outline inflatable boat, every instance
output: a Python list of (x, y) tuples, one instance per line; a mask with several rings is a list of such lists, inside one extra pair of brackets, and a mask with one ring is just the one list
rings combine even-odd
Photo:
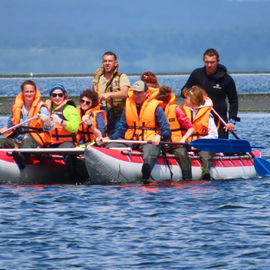
[[(41, 184), (45, 185), (52, 184), (124, 184), (143, 183), (142, 179), (141, 170), (143, 162), (142, 153), (139, 151), (135, 151), (130, 147), (114, 149), (105, 147), (99, 147), (88, 145), (83, 148), (68, 148), (0, 149), (0, 184)], [(267, 160), (260, 158), (260, 151), (251, 152), (251, 147), (248, 141), (244, 140), (212, 139), (200, 139), (192, 142), (192, 145), (201, 150), (217, 152), (212, 161), (212, 166), (210, 172), (212, 180), (222, 180), (240, 178), (249, 178), (270, 176), (270, 164)], [(150, 181), (156, 182), (173, 181), (182, 181), (182, 175), (181, 170), (173, 155), (167, 154), (165, 159), (162, 154), (158, 159), (151, 173)], [(190, 151), (189, 156), (191, 160), (192, 168), (192, 179), (196, 180), (201, 178), (201, 164), (200, 157), (194, 152)], [(30, 153), (30, 157), (24, 169), (20, 169), (18, 165), (13, 158), (14, 152), (25, 153)], [(66, 155), (73, 155), (75, 159), (73, 168), (75, 172), (71, 173), (70, 168), (66, 163), (63, 157)], [(138, 143), (150, 143), (148, 142), (135, 142)], [(218, 151), (223, 149), (223, 153)]]
[[(110, 149), (101, 147), (90, 146), (86, 148), (84, 153), (85, 163), (91, 184), (119, 184), (142, 183), (142, 175), (141, 170), (143, 161), (141, 152), (132, 150), (129, 148)], [(254, 157), (250, 153), (226, 155), (217, 152), (212, 161), (212, 166), (210, 172), (211, 178), (215, 180), (219, 180), (239, 178), (253, 178), (258, 176), (254, 165)], [(162, 156), (159, 157), (151, 173), (150, 180), (154, 182), (173, 181), (182, 181), (182, 173), (178, 164), (173, 155), (167, 154), (167, 160)], [(201, 175), (201, 164), (200, 157), (194, 152), (189, 152), (189, 156), (191, 160), (192, 168), (192, 180), (200, 179)], [(255, 151), (254, 155), (260, 155), (260, 151)]]
[[(45, 185), (54, 184), (74, 184), (86, 181), (87, 175), (84, 164), (84, 158), (80, 155), (84, 153), (84, 149), (41, 149), (0, 149), (0, 184), (13, 184), (17, 185), (26, 184), (41, 184)], [(74, 154), (77, 156), (76, 163), (78, 173), (77, 177), (72, 177), (72, 176), (63, 158), (64, 154)], [(24, 169), (20, 169), (16, 162), (15, 162), (11, 153), (15, 151), (25, 153), (32, 153)]]

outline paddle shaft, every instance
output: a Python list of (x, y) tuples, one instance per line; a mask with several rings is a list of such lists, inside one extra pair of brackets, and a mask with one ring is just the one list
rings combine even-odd
[(20, 123), (9, 128), (8, 128), (0, 133), (0, 135), (1, 135), (7, 132), (17, 128), (18, 127), (19, 127), (39, 117), (39, 115), (37, 115)]
[[(226, 126), (226, 124), (227, 124), (221, 116), (212, 108), (212, 112), (213, 110), (214, 114), (216, 114), (216, 115), (224, 126)], [(236, 139), (240, 139), (240, 137), (233, 131), (231, 131), (231, 132)]]
[[(116, 143), (133, 144), (150, 144), (153, 142), (149, 141), (145, 141), (133, 140), (117, 140), (103, 139), (103, 142), (106, 143)], [(178, 143), (168, 142), (160, 141), (160, 144), (165, 145), (181, 145), (185, 146), (189, 144), (185, 143)]]

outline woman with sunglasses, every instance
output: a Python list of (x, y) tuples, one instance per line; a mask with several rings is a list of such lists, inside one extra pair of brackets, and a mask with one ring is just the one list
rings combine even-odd
[[(49, 107), (54, 125), (52, 132), (52, 142), (51, 147), (66, 148), (72, 148), (76, 146), (76, 133), (79, 127), (79, 115), (74, 102), (70, 99), (68, 99), (68, 94), (64, 86), (60, 84), (56, 84), (50, 88), (50, 100), (47, 100), (46, 103)], [(81, 181), (80, 167), (77, 171), (77, 166), (79, 166), (76, 155), (64, 155), (63, 159), (66, 163), (67, 172), (72, 181)]]
[(70, 99), (68, 99), (68, 94), (64, 86), (60, 84), (55, 84), (57, 85), (52, 86), (50, 90), (50, 100), (47, 100), (46, 102), (52, 115), (52, 119), (54, 123), (54, 126), (52, 132), (52, 142), (51, 147), (59, 147), (64, 148), (75, 147), (76, 141), (76, 133), (79, 127), (79, 115), (77, 111), (75, 103)]
[(82, 144), (94, 141), (97, 137), (98, 138), (105, 136), (107, 124), (107, 119), (105, 110), (100, 110), (100, 106), (98, 98), (98, 94), (94, 91), (90, 89), (86, 89), (85, 91), (81, 93), (80, 98), (80, 104), (77, 108), (80, 118), (80, 124), (79, 129), (77, 133), (77, 145)]

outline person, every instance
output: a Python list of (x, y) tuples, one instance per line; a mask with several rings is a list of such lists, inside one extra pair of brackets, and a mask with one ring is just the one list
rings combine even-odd
[[(235, 127), (236, 121), (240, 121), (240, 117), (237, 117), (238, 109), (238, 97), (234, 80), (232, 78), (227, 72), (226, 67), (218, 63), (220, 62), (219, 54), (216, 50), (211, 48), (206, 50), (203, 55), (204, 67), (195, 69), (191, 74), (186, 83), (182, 89), (182, 97), (184, 97), (183, 92), (184, 88), (189, 88), (195, 85), (199, 86), (206, 91), (209, 97), (212, 101), (214, 105), (213, 107), (218, 114), (227, 122), (226, 126), (220, 125), (218, 132), (219, 134), (219, 138), (229, 138), (229, 132), (233, 131)], [(227, 115), (227, 105), (226, 98), (228, 98), (229, 106), (229, 122)], [(218, 117), (216, 117), (216, 122), (217, 124)]]
[(158, 81), (157, 77), (156, 76), (153, 72), (149, 71), (146, 71), (141, 74), (141, 80), (145, 82), (147, 85), (149, 90), (149, 88), (160, 88), (161, 85), (160, 84)]
[(92, 142), (98, 137), (105, 136), (106, 132), (107, 119), (106, 114), (104, 110), (100, 110), (100, 105), (98, 102), (98, 97), (97, 93), (90, 89), (87, 89), (80, 94), (80, 104), (77, 108), (79, 114), (80, 120), (80, 124), (79, 128), (77, 132), (77, 145), (86, 144), (84, 143)]
[(51, 147), (67, 148), (71, 147), (75, 147), (76, 141), (76, 133), (79, 127), (79, 115), (74, 102), (70, 99), (68, 99), (68, 94), (64, 86), (60, 84), (57, 84), (52, 86), (49, 93), (50, 99), (46, 100), (46, 103), (50, 111), (54, 125), (52, 132), (52, 142)]
[[(141, 140), (151, 141), (151, 144), (139, 144), (139, 148), (143, 151), (142, 178), (146, 184), (151, 175), (151, 172), (160, 153), (160, 140), (166, 141), (170, 139), (171, 134), (168, 122), (165, 114), (163, 110), (160, 106), (162, 102), (157, 100), (153, 97), (149, 96), (149, 92), (146, 83), (140, 80), (133, 85), (132, 92), (127, 99), (125, 107), (122, 114), (119, 128), (117, 132), (109, 136), (112, 139), (117, 139), (122, 138), (128, 140), (136, 140), (143, 141)], [(111, 143), (108, 147), (120, 147), (124, 145), (115, 143)], [(103, 139), (101, 138), (96, 141), (101, 146)]]
[[(79, 114), (76, 108), (75, 104), (72, 100), (68, 98), (68, 93), (64, 86), (60, 84), (57, 84), (52, 86), (49, 92), (50, 98), (46, 102), (50, 111), (54, 126), (51, 132), (52, 134), (52, 142), (51, 147), (56, 148), (74, 148), (76, 144), (76, 133), (79, 127)], [(78, 176), (76, 167), (77, 161), (76, 155), (67, 154), (63, 156), (63, 160), (65, 161), (67, 166), (67, 170), (72, 180), (76, 180)]]
[[(44, 102), (41, 101), (41, 95), (35, 83), (31, 80), (25, 80), (21, 85), (21, 92), (16, 96), (14, 105), (12, 107), (12, 112), (8, 119), (7, 124), (8, 129), (9, 128), (24, 122), (26, 123), (19, 127), (10, 131), (4, 138), (0, 138), (0, 148), (29, 148), (46, 147), (50, 145), (51, 141), (50, 131), (53, 127), (53, 124), (50, 120), (49, 112)], [(13, 157), (20, 169), (24, 169), (26, 163), (30, 156), (29, 154), (23, 153), (13, 152)], [(37, 118), (30, 120), (35, 117)]]
[[(175, 103), (176, 96), (172, 93), (172, 89), (167, 86), (161, 86), (157, 95), (156, 99), (163, 101), (163, 109), (167, 118), (170, 127), (171, 133), (171, 141), (174, 143), (186, 143), (186, 141), (192, 134), (194, 130), (191, 120), (187, 117), (185, 113), (181, 107)], [(175, 157), (180, 167), (182, 172), (183, 180), (192, 180), (191, 166), (191, 162), (187, 154), (187, 148), (182, 145), (176, 145), (169, 148), (169, 152), (175, 155)]]
[[(199, 138), (218, 138), (218, 134), (217, 127), (215, 123), (214, 118), (211, 112), (213, 105), (211, 100), (203, 89), (198, 86), (193, 86), (188, 89), (184, 89), (183, 93), (185, 97), (185, 101), (183, 109), (187, 116), (193, 123), (194, 131), (192, 135), (187, 139), (188, 142), (195, 140)], [(204, 151), (199, 151), (198, 153), (201, 158), (202, 164), (202, 171), (201, 178), (205, 180), (210, 180), (210, 170), (212, 157), (216, 153)]]
[(130, 85), (129, 79), (125, 73), (118, 72), (119, 65), (116, 54), (112, 52), (108, 51), (103, 54), (102, 61), (102, 66), (96, 72), (93, 78), (92, 89), (99, 94), (99, 100), (102, 104), (101, 108), (107, 112), (108, 126), (108, 134), (112, 134), (119, 126), (121, 116), (125, 103), (125, 99), (127, 98)]

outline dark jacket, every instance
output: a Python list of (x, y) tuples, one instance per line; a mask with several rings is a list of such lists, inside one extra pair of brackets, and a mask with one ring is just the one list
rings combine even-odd
[(227, 107), (226, 98), (228, 98), (229, 104), (229, 119), (233, 119), (237, 121), (241, 120), (237, 117), (238, 109), (238, 97), (234, 80), (232, 78), (227, 72), (226, 67), (218, 63), (218, 67), (216, 73), (209, 75), (206, 74), (205, 67), (195, 69), (191, 74), (188, 80), (182, 89), (182, 92), (185, 87), (189, 88), (193, 86), (193, 85), (197, 85), (204, 89), (212, 100), (214, 105), (214, 108), (221, 117), (228, 123), (227, 112)]

